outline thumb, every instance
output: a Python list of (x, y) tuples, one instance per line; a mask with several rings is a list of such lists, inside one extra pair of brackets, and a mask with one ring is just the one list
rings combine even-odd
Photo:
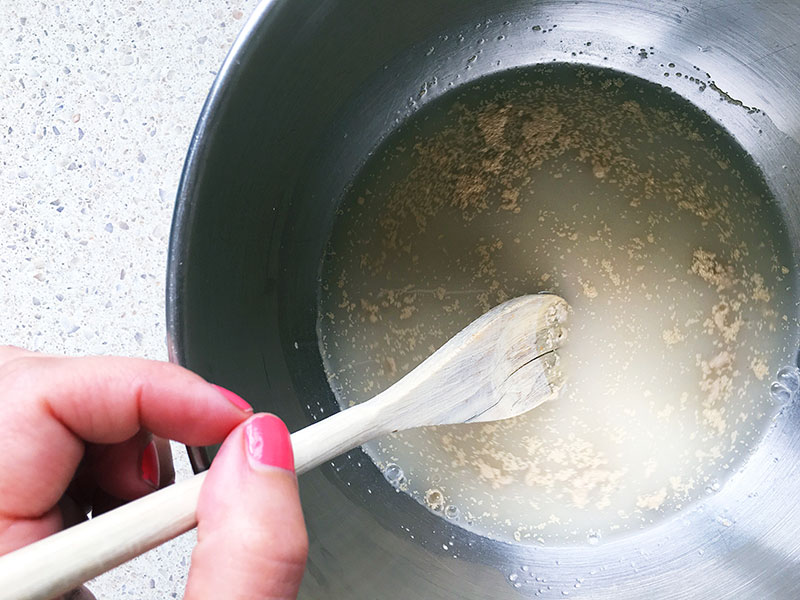
[(257, 414), (236, 428), (228, 437), (214, 460), (200, 494), (197, 512), (198, 522), (198, 543), (193, 552), (185, 599), (194, 600), (210, 598), (289, 600), (296, 599), (305, 564), (308, 544), (299, 498), (289, 433), (282, 421), (272, 414)]

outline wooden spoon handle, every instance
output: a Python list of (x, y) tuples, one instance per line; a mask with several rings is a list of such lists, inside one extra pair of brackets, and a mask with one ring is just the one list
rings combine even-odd
[(400, 395), (393, 388), (389, 388), (385, 393), (366, 402), (346, 409), (295, 432), (291, 435), (296, 471), (298, 475), (306, 472), (327, 461), (392, 430), (393, 415), (394, 411), (387, 405), (391, 402), (396, 402)]
[(92, 519), (64, 530), (0, 558), (0, 597), (4, 600), (38, 599), (47, 600), (77, 587), (84, 582), (196, 526), (196, 504), (206, 473), (201, 473), (191, 478), (175, 484)]
[[(77, 587), (84, 582), (141, 554), (197, 526), (196, 509), (201, 488), (206, 476), (204, 472), (41, 540), (0, 558), (0, 600), (47, 600)], [(338, 413), (292, 434), (296, 472), (300, 474), (386, 431), (380, 420), (380, 413), (375, 406), (366, 403)]]

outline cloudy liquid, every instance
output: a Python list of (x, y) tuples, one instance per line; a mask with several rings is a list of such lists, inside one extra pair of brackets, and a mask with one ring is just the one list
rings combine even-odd
[(796, 326), (790, 311), (789, 254), (776, 211), (761, 178), (732, 140), (706, 117), (664, 89), (607, 71), (560, 66), (502, 75), (440, 99), (413, 117), (377, 151), (343, 199), (323, 266), (318, 328), (321, 351), (330, 383), (342, 407), (365, 401), (395, 382), (476, 317), (507, 298), (546, 290), (561, 294), (573, 307), (568, 342), (559, 352), (567, 382), (558, 399), (520, 417), (496, 423), (424, 428), (391, 435), (364, 446), (390, 482), (435, 512), (485, 536), (522, 543), (593, 543), (661, 520), (721, 486), (758, 441), (774, 410), (768, 391), (771, 377), (790, 355), (785, 343)]

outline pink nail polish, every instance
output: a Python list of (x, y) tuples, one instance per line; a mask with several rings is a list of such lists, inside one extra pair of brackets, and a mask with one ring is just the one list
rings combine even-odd
[(282, 469), (294, 473), (294, 459), (290, 436), (289, 432), (284, 423), (276, 416), (268, 413), (264, 413), (251, 417), (245, 426), (245, 444), (248, 461), (252, 468), (259, 470), (268, 467)]
[(253, 412), (253, 408), (242, 398), (238, 395), (222, 387), (215, 384), (210, 384), (218, 391), (233, 405), (240, 410), (247, 412)]
[(155, 489), (158, 485), (160, 477), (160, 466), (157, 454), (156, 446), (154, 441), (152, 441), (143, 449), (140, 466), (142, 478), (145, 482)]

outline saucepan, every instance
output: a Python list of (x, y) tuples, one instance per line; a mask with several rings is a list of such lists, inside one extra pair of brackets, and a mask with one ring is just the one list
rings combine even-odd
[[(800, 3), (776, 1), (693, 0), (648, 2), (632, 0), (409, 0), (401, 3), (385, 0), (264, 0), (250, 17), (222, 66), (202, 112), (187, 157), (176, 205), (169, 252), (167, 314), (171, 359), (241, 394), (259, 410), (275, 411), (293, 431), (339, 408), (323, 368), (317, 331), (321, 265), (344, 191), (383, 139), (431, 101), (495, 72), (554, 62), (604, 67), (670, 87), (727, 130), (755, 163), (772, 195), (793, 263), (784, 281), (797, 294), (800, 230)], [(670, 520), (599, 545), (545, 546), (504, 542), (477, 535), (423, 508), (406, 494), (397, 493), (364, 452), (358, 449), (300, 478), (300, 487), (310, 539), (310, 557), (300, 597), (311, 599), (479, 599), (505, 597), (654, 598), (800, 598), (800, 408), (790, 401), (784, 405), (745, 466), (718, 491)], [(797, 312), (791, 318), (785, 365), (797, 367)], [(190, 448), (194, 469), (207, 468), (215, 448)]]

